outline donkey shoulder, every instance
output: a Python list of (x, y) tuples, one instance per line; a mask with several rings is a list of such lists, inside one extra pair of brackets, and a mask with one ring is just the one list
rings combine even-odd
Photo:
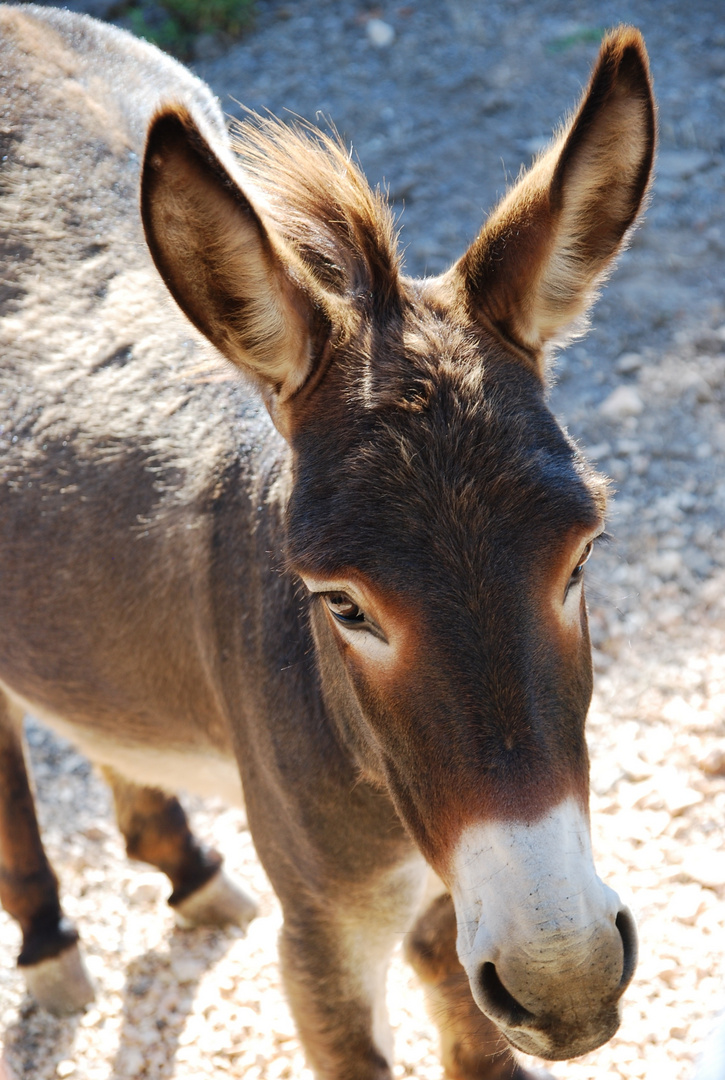
[(149, 120), (163, 99), (187, 103), (221, 148), (228, 143), (222, 111), (209, 89), (176, 61), (113, 27), (70, 12), (35, 6), (0, 7), (0, 297), (0, 384), (5, 416), (16, 418), (1, 433), (5, 469), (42, 469), (53, 449), (73, 444), (82, 456), (117, 452), (121, 446), (145, 447), (157, 458), (200, 469), (212, 446), (227, 450), (239, 443), (239, 418), (251, 417), (253, 441), (267, 425), (241, 385), (171, 302), (147, 253), (138, 212), (139, 163)]

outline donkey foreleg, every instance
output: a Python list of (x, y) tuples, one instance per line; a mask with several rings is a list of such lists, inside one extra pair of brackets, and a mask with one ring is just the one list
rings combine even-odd
[(544, 1080), (551, 1075), (544, 1071), (533, 1072), (525, 1068), (515, 1060), (506, 1040), (493, 1023), (480, 1011), (471, 994), (469, 982), (456, 951), (456, 918), (452, 898), (445, 893), (435, 898), (419, 917), (411, 933), (406, 938), (404, 955), (419, 977), (425, 990), (429, 1014), (439, 1029), (442, 1061), (446, 1077), (452, 1080)]
[(350, 883), (349, 888), (334, 896), (312, 898), (302, 895), (295, 905), (285, 904), (285, 920), (280, 939), (280, 956), (286, 992), (309, 1063), (318, 1080), (390, 1080), (392, 1073), (392, 1040), (385, 1003), (385, 985), (390, 956), (410, 924), (420, 900), (426, 867), (415, 856), (412, 862), (380, 874), (373, 884)]
[(245, 928), (257, 913), (257, 901), (227, 876), (222, 867), (222, 856), (215, 850), (199, 842), (190, 830), (184, 810), (177, 799), (158, 789), (137, 785), (106, 766), (101, 769), (112, 790), (118, 825), (125, 839), (127, 853), (130, 858), (152, 864), (168, 876), (173, 888), (169, 900), (180, 926), (187, 928), (198, 925), (224, 926), (234, 924)]
[(79, 1011), (94, 998), (94, 991), (78, 947), (78, 933), (63, 913), (60, 903), (57, 878), (45, 854), (39, 830), (23, 751), (22, 734), (22, 712), (11, 705), (0, 691), (0, 901), (5, 910), (20, 924), (23, 937), (22, 949), (18, 959), (28, 990), (44, 1009), (58, 1016)]

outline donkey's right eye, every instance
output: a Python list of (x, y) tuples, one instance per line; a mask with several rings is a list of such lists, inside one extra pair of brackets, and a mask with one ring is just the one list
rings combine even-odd
[(365, 614), (359, 606), (344, 592), (334, 592), (324, 595), (326, 605), (335, 618), (344, 625), (357, 628), (366, 624)]

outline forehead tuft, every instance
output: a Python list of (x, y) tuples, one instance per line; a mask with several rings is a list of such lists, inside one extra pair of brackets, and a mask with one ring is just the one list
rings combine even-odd
[(290, 555), (294, 563), (326, 571), (339, 567), (358, 568), (372, 578), (403, 586), (413, 574), (422, 582), (435, 579), (444, 566), (455, 567), (454, 577), (484, 576), (492, 558), (507, 557), (508, 549), (530, 556), (538, 544), (559, 543), (566, 530), (594, 528), (601, 521), (606, 503), (606, 482), (593, 472), (547, 408), (544, 387), (536, 374), (494, 342), (487, 343), (466, 327), (424, 310), (409, 309), (404, 317), (376, 336), (338, 376), (344, 380), (345, 417), (308, 433), (290, 509)]
[[(605, 514), (609, 482), (593, 469), (550, 412), (546, 400), (546, 390), (537, 373), (465, 320), (457, 319), (445, 307), (411, 306), (398, 334), (365, 360), (363, 403), (378, 419), (376, 438), (382, 454), (398, 445), (403, 459), (436, 454), (443, 475), (453, 480), (453, 473), (464, 488), (487, 472), (501, 494), (508, 486), (512, 497), (518, 488), (523, 509), (538, 486), (541, 496), (563, 509), (568, 501), (571, 520), (581, 517), (584, 524)], [(420, 415), (402, 419), (399, 410)]]
[(449, 391), (455, 387), (460, 401), (482, 402), (487, 358), (496, 348), (465, 322), (442, 316), (420, 305), (408, 303), (399, 317), (371, 334), (369, 350), (361, 356), (362, 375), (353, 374), (354, 381), (349, 390), (361, 408), (382, 414), (399, 409), (409, 412), (420, 412), (430, 408), (444, 385)]
[(271, 116), (262, 117), (249, 113), (244, 121), (232, 122), (233, 147), (267, 222), (293, 247), (323, 288), (352, 302), (353, 306), (384, 312), (398, 307), (399, 274), (401, 263), (396, 222), (385, 194), (371, 189), (351, 153), (334, 130), (329, 135), (299, 120), (289, 125)]

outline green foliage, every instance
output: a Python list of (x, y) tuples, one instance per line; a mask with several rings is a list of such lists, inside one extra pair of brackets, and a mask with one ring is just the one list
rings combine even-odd
[(605, 29), (601, 27), (580, 27), (572, 32), (549, 42), (547, 47), (549, 52), (554, 53), (558, 53), (567, 51), (571, 48), (581, 44), (594, 44), (599, 45), (605, 33)]
[(189, 58), (193, 53), (194, 40), (198, 35), (220, 33), (231, 38), (238, 37), (252, 23), (255, 0), (158, 0), (154, 9), (138, 0), (132, 0), (124, 12), (134, 33), (183, 58)]

